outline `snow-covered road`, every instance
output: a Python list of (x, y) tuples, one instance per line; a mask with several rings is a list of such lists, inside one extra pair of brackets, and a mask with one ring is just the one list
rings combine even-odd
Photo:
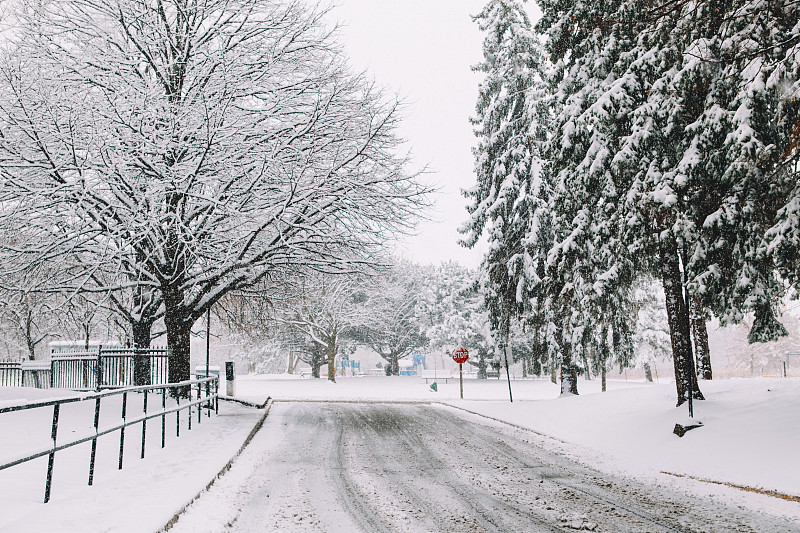
[(581, 530), (612, 532), (731, 532), (800, 531), (799, 525), (684, 496), (663, 487), (650, 487), (595, 471), (551, 450), (536, 433), (500, 424), (484, 423), (483, 419), (444, 406), (420, 404), (323, 403), (275, 403), (264, 426), (227, 475), (196, 501), (179, 520), (171, 532), (266, 531), (380, 532), (457, 531), (558, 531)]

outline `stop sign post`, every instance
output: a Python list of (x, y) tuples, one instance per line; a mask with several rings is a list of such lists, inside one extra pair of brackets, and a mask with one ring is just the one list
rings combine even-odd
[(463, 399), (463, 363), (467, 361), (469, 357), (468, 349), (461, 347), (454, 351), (452, 356), (454, 361), (459, 364), (460, 382), (460, 398)]

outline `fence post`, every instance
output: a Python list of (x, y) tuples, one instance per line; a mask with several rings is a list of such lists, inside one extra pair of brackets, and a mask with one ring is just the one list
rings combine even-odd
[(124, 437), (125, 431), (126, 416), (127, 395), (127, 391), (123, 392), (122, 413), (122, 422), (123, 424), (121, 428), (120, 439), (119, 464), (117, 469), (121, 470), (123, 467)]
[(53, 442), (53, 451), (49, 454), (44, 503), (48, 503), (50, 498), (53, 467), (57, 435), (58, 424), (60, 404), (56, 403), (54, 406), (51, 433), (51, 438)]
[(163, 449), (165, 446), (165, 437), (166, 419), (166, 415), (164, 412), (166, 408), (166, 388), (162, 388), (162, 417), (161, 415), (162, 422), (162, 426), (161, 445)]
[(96, 390), (100, 391), (102, 387), (103, 376), (104, 372), (103, 369), (102, 346), (100, 346), (98, 350), (97, 360), (96, 367)]
[(148, 390), (146, 389), (144, 390), (143, 405), (143, 413), (145, 418), (142, 422), (142, 430), (141, 453), (141, 459), (144, 459), (145, 455), (146, 426), (147, 422), (146, 416), (147, 414), (147, 408)]
[(199, 403), (202, 398), (202, 393), (201, 389), (202, 385), (203, 384), (199, 383), (197, 385), (197, 398), (198, 402), (197, 406), (198, 424), (202, 423), (201, 422), (202, 409), (202, 405), (203, 404)]
[(94, 420), (95, 437), (92, 440), (92, 444), (90, 460), (90, 464), (88, 484), (90, 487), (93, 483), (93, 479), (95, 463), (97, 442), (97, 436), (99, 425), (99, 420), (100, 406), (101, 398), (97, 397), (96, 400)]

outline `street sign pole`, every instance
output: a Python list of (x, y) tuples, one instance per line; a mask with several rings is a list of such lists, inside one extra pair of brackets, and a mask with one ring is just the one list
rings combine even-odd
[(459, 364), (460, 384), (460, 398), (463, 399), (463, 363), (467, 361), (469, 356), (467, 349), (462, 347), (457, 349), (453, 353), (453, 360)]
[(512, 389), (511, 388), (509, 368), (509, 359), (512, 354), (510, 345), (507, 345), (505, 352), (505, 363), (507, 374), (508, 385), (510, 402), (513, 403)]
[(460, 383), (460, 398), (463, 399), (463, 363), (459, 363)]

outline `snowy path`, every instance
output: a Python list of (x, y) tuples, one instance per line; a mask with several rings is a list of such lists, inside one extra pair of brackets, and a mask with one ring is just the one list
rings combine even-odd
[(664, 489), (640, 485), (628, 479), (610, 477), (580, 465), (539, 445), (535, 434), (522, 430), (476, 423), (480, 419), (441, 406), (338, 403), (278, 403), (274, 405), (265, 425), (231, 471), (182, 516), (172, 532), (238, 531), (243, 532), (285, 531), (364, 532), (471, 531), (555, 531), (586, 530), (610, 532), (729, 532), (800, 531), (799, 525), (696, 500)]

